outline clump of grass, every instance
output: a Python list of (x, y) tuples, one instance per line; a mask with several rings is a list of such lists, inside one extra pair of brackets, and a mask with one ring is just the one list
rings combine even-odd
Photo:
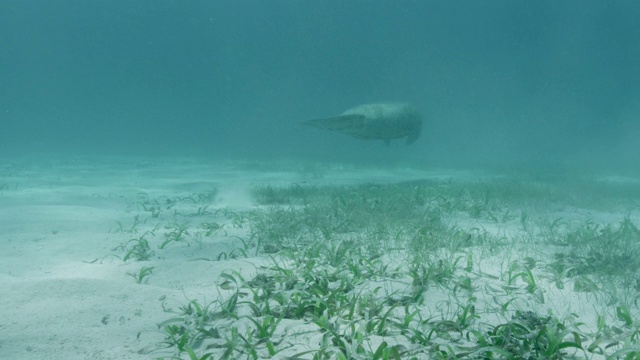
[(176, 223), (171, 226), (166, 227), (169, 231), (164, 234), (164, 238), (163, 242), (159, 245), (159, 249), (163, 249), (172, 243), (182, 242), (188, 245), (190, 244), (185, 237), (190, 235), (189, 228), (189, 223)]
[(123, 258), (123, 261), (128, 261), (129, 259), (133, 259), (137, 261), (147, 261), (154, 255), (154, 251), (151, 250), (148, 240), (144, 239), (146, 234), (136, 238), (132, 239), (127, 242), (124, 246), (126, 253)]
[[(623, 306), (607, 319), (620, 325), (598, 324), (598, 333), (585, 332), (575, 315), (562, 320), (550, 312), (544, 316), (529, 307), (544, 304), (545, 286), (552, 283), (561, 291), (601, 291), (601, 284), (590, 279), (597, 269), (606, 270), (608, 264), (625, 261), (627, 274), (638, 268), (624, 254), (635, 250), (637, 227), (629, 220), (615, 226), (585, 226), (570, 230), (571, 224), (559, 216), (550, 222), (537, 216), (533, 210), (553, 196), (554, 201), (574, 202), (566, 185), (504, 180), (484, 183), (418, 182), (390, 185), (258, 187), (253, 191), (260, 208), (245, 212), (224, 209), (199, 211), (198, 216), (222, 216), (228, 223), (208, 222), (199, 229), (212, 232), (246, 230), (242, 256), (266, 256), (271, 262), (249, 275), (236, 271), (223, 272), (218, 283), (219, 298), (205, 306), (193, 301), (182, 307), (176, 316), (160, 325), (167, 337), (163, 345), (175, 351), (174, 357), (247, 358), (251, 359), (280, 357), (326, 359), (470, 358), (475, 359), (534, 359), (588, 358), (590, 353), (608, 356), (635, 356), (634, 348), (639, 343), (634, 313)], [(499, 255), (514, 250), (515, 241), (525, 245), (550, 244), (565, 246), (568, 256), (547, 262), (525, 255), (512, 261), (499, 276), (483, 272), (483, 254)], [(308, 350), (286, 353), (300, 337), (315, 339)], [(485, 228), (486, 223), (515, 230), (496, 234)], [(303, 322), (312, 326), (300, 335), (294, 329)], [(492, 282), (497, 283), (491, 305), (487, 305)], [(599, 261), (595, 270), (582, 260)], [(563, 287), (568, 280), (574, 281), (574, 289)], [(433, 304), (434, 295), (446, 298)]]
[(117, 227), (115, 230), (111, 230), (111, 232), (116, 233), (123, 233), (134, 234), (138, 232), (138, 229), (137, 229), (139, 225), (144, 223), (145, 221), (140, 219), (140, 218), (137, 214), (134, 218), (133, 223), (129, 226), (127, 226), (118, 221), (115, 223), (117, 223)]
[(599, 275), (622, 276), (636, 273), (640, 268), (640, 257), (636, 256), (640, 251), (640, 231), (637, 226), (628, 216), (617, 224), (600, 225), (589, 221), (582, 223), (574, 230), (566, 234), (565, 244), (569, 247), (568, 252), (556, 253), (553, 266), (560, 271), (568, 270), (569, 276), (597, 274)]
[(321, 194), (321, 188), (313, 186), (296, 184), (284, 188), (269, 186), (263, 186), (254, 188), (252, 193), (257, 203), (261, 205), (303, 205), (310, 201), (316, 200)]
[(148, 281), (148, 277), (153, 274), (154, 267), (150, 266), (144, 266), (137, 272), (128, 272), (127, 274), (135, 279), (136, 283), (141, 284), (145, 283)]

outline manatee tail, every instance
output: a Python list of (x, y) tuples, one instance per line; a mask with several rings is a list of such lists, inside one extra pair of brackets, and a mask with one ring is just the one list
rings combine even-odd
[(357, 132), (361, 130), (364, 126), (365, 116), (363, 115), (353, 114), (355, 115), (344, 115), (336, 117), (321, 119), (308, 120), (302, 123), (310, 125), (324, 129), (342, 132), (348, 134), (352, 135)]

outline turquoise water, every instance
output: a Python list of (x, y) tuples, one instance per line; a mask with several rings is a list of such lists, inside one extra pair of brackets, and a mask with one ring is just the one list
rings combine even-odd
[[(638, 358), (639, 241), (640, 65), (640, 5), (633, 1), (259, 1), (83, 1), (5, 0), (0, 3), (0, 288), (0, 358), (136, 358), (260, 358), (286, 356), (298, 358), (445, 358), (450, 357), (509, 358)], [(401, 140), (363, 140), (302, 125), (302, 121), (335, 117), (353, 106), (390, 101), (412, 103), (424, 117), (420, 139), (408, 146)]]
[[(37, 158), (52, 155), (194, 155), (228, 159), (279, 160), (283, 159), (324, 160), (358, 163), (401, 163), (453, 167), (581, 167), (627, 171), (637, 168), (639, 116), (638, 85), (640, 81), (639, 5), (632, 1), (487, 1), (332, 1), (312, 2), (276, 1), (154, 1), (64, 2), (7, 0), (0, 3), (0, 125), (0, 151), (6, 156), (28, 154)], [(406, 101), (415, 104), (425, 116), (423, 136), (409, 148), (398, 142), (387, 148), (378, 141), (359, 141), (337, 134), (317, 132), (299, 125), (302, 120), (334, 116), (355, 105), (381, 101)]]

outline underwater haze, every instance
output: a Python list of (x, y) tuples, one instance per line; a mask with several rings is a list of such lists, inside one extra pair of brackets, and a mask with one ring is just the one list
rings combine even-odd
[[(179, 155), (217, 158), (271, 160), (290, 159), (363, 163), (405, 163), (428, 166), (469, 167), (479, 166), (596, 168), (622, 172), (637, 171), (640, 146), (640, 4), (636, 1), (391, 1), (154, 1), (4, 0), (0, 4), (0, 150), (5, 156), (96, 155)], [(381, 140), (366, 141), (301, 125), (301, 121), (334, 116), (355, 105), (382, 101), (402, 101), (414, 104), (425, 118), (421, 137), (412, 146), (395, 139), (388, 148)]]
[(481, 359), (640, 359), (640, 0), (631, 0), (59, 0), (0, 0), (0, 359)]

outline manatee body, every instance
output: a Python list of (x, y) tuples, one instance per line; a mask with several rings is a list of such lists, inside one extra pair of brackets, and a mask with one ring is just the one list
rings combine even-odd
[(321, 128), (341, 132), (360, 139), (383, 139), (388, 146), (391, 139), (396, 139), (406, 137), (406, 144), (411, 144), (417, 140), (421, 133), (422, 123), (421, 117), (416, 108), (409, 104), (405, 103), (376, 103), (370, 104), (360, 105), (347, 110), (339, 116), (329, 118), (306, 121), (305, 124), (312, 125)]

